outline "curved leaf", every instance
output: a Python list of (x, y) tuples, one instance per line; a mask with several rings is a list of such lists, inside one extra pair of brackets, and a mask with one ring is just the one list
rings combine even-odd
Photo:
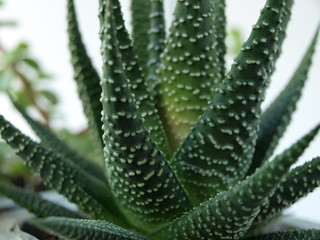
[(226, 20), (225, 11), (226, 5), (225, 0), (210, 0), (212, 1), (213, 9), (213, 23), (215, 27), (216, 35), (216, 43), (217, 43), (216, 47), (218, 55), (218, 66), (220, 70), (220, 74), (222, 78), (224, 77), (225, 73), (225, 60), (224, 58), (226, 54), (226, 46), (225, 42), (226, 34)]
[(130, 91), (130, 84), (124, 72), (121, 56), (116, 35), (113, 11), (113, 1), (105, 1), (106, 24), (103, 30), (103, 41), (102, 52), (104, 63), (102, 86), (103, 94), (101, 98), (104, 110), (103, 112), (105, 152), (106, 165), (108, 166), (107, 173), (108, 179), (115, 197), (131, 219), (132, 223), (149, 232), (168, 222), (180, 215), (191, 207), (188, 198), (176, 177), (168, 165), (165, 159), (154, 143), (150, 138), (148, 132), (144, 126), (138, 112), (136, 104), (133, 95)]
[(150, 27), (150, 21), (149, 17), (151, 10), (151, 1), (141, 0), (131, 0), (132, 33), (134, 49), (138, 57), (139, 62), (145, 74), (147, 74), (147, 69), (148, 53), (147, 48), (148, 50), (149, 39), (147, 38)]
[(162, 56), (159, 71), (159, 76), (160, 82), (159, 87), (161, 110), (166, 132), (173, 150), (177, 149), (181, 142), (189, 132), (191, 128), (195, 123), (199, 116), (204, 112), (213, 96), (215, 88), (220, 84), (221, 77), (218, 65), (218, 55), (216, 47), (216, 34), (213, 23), (212, 0), (189, 0), (187, 1), (178, 1), (174, 13), (174, 19), (171, 26), (169, 35), (166, 41), (165, 49)]
[(12, 102), (17, 110), (18, 110), (34, 131), (41, 140), (41, 144), (55, 152), (59, 154), (73, 162), (93, 177), (100, 181), (107, 182), (104, 172), (100, 166), (78, 154), (78, 153), (61, 140), (52, 132), (48, 128), (44, 126), (40, 123), (31, 118), (26, 111), (13, 100)]
[(161, 62), (161, 55), (164, 49), (165, 45), (165, 23), (164, 19), (163, 0), (151, 0), (150, 3), (151, 6), (150, 19), (149, 41), (148, 48), (149, 55), (147, 64), (148, 70), (146, 80), (146, 84), (150, 92), (153, 96), (157, 96), (156, 87), (159, 83), (159, 77), (157, 71)]
[(266, 201), (271, 195), (280, 182), (289, 170), (290, 166), (294, 163), (296, 159), (292, 157), (286, 158), (277, 158), (273, 161), (267, 163), (256, 171), (255, 173), (228, 190), (217, 194), (216, 196), (203, 203), (157, 232), (153, 236), (157, 239), (209, 239), (241, 239), (250, 227), (253, 221)]
[(251, 34), (231, 68), (221, 86), (216, 92), (214, 97), (206, 111), (200, 118), (172, 160), (172, 166), (194, 202), (199, 203), (243, 179), (251, 163), (261, 112), (260, 108), (268, 82), (269, 77), (273, 69), (276, 53), (280, 47), (277, 36), (282, 27), (281, 22), (285, 3), (292, 0), (268, 0), (265, 5), (257, 22), (254, 26)]
[(84, 216), (52, 202), (44, 199), (38, 194), (27, 191), (21, 188), (16, 187), (11, 184), (6, 183), (0, 180), (0, 193), (11, 199), (16, 203), (22, 207), (35, 214), (36, 216), (41, 217), (58, 216), (74, 218), (84, 218)]
[(58, 217), (50, 217), (43, 219), (32, 219), (28, 220), (29, 223), (64, 239), (75, 240), (94, 240), (92, 239), (101, 240), (125, 240), (147, 240), (148, 238), (139, 234), (135, 232), (129, 231), (116, 226), (104, 221), (93, 220), (75, 219), (66, 218)]
[[(124, 67), (124, 73), (128, 79), (130, 83), (130, 89), (135, 97), (136, 105), (137, 103), (138, 112), (144, 120), (143, 124), (149, 132), (152, 140), (156, 143), (158, 148), (165, 154), (168, 159), (172, 156), (171, 155), (168, 144), (154, 101), (153, 97), (148, 91), (146, 86), (145, 79), (144, 75), (143, 75), (132, 48), (131, 40), (128, 33), (125, 28), (124, 22), (121, 11), (119, 0), (113, 0), (114, 7), (113, 8), (113, 12), (115, 20), (116, 30), (116, 37), (119, 43), (119, 50), (121, 54), (122, 58), (122, 63)], [(106, 12), (103, 9), (101, 12), (102, 13)]]
[(96, 179), (91, 177), (76, 165), (70, 161), (63, 158), (33, 141), (22, 133), (0, 115), (0, 130), (1, 138), (5, 140), (16, 152), (24, 161), (27, 166), (36, 174), (41, 176), (46, 186), (54, 189), (66, 197), (72, 202), (76, 203), (79, 207), (82, 210), (96, 218), (106, 219), (119, 224), (126, 224), (125, 220), (120, 220), (118, 207), (110, 197), (106, 196), (107, 191), (105, 185), (101, 185)]
[(320, 186), (320, 157), (317, 157), (301, 166), (296, 168), (292, 170), (288, 176), (286, 177), (265, 206), (261, 209), (261, 213), (257, 217), (254, 223), (254, 226), (257, 226), (262, 223), (271, 219), (276, 216), (280, 213), (285, 209), (289, 207), (300, 199)]
[(289, 82), (278, 96), (266, 110), (261, 117), (260, 129), (258, 133), (258, 137), (252, 163), (248, 172), (249, 175), (264, 162), (269, 159), (290, 122), (292, 115), (296, 108), (297, 103), (300, 98), (312, 61), (312, 57), (315, 51), (319, 30), (318, 28), (317, 31), (310, 45), (296, 71)]
[(69, 48), (71, 55), (71, 60), (74, 70), (74, 78), (77, 84), (79, 95), (83, 105), (85, 115), (86, 115), (91, 133), (94, 141), (97, 145), (97, 149), (99, 152), (102, 159), (103, 156), (103, 147), (102, 134), (103, 136), (101, 117), (102, 106), (99, 100), (101, 95), (100, 78), (98, 74), (94, 68), (90, 59), (87, 54), (84, 44), (83, 44), (76, 17), (76, 14), (74, 5), (73, 0), (68, 0), (67, 5), (67, 16), (69, 44)]

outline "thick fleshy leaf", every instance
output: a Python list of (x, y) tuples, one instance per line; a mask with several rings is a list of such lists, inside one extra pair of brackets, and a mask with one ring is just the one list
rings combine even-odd
[(173, 149), (177, 148), (193, 126), (200, 115), (204, 112), (213, 96), (215, 87), (219, 84), (221, 79), (220, 70), (218, 66), (218, 55), (216, 45), (216, 36), (213, 19), (212, 0), (187, 0), (185, 1), (178, 1), (174, 13), (174, 18), (162, 57), (162, 61), (159, 70), (159, 74), (160, 82), (159, 86), (161, 110), (165, 128), (171, 145)]
[(84, 216), (52, 202), (44, 199), (38, 194), (16, 187), (11, 184), (7, 183), (3, 181), (0, 181), (0, 193), (7, 197), (11, 199), (17, 204), (26, 209), (30, 212), (35, 214), (36, 216), (41, 217), (57, 216), (75, 218), (84, 218)]
[(102, 106), (100, 101), (101, 91), (100, 82), (100, 78), (96, 70), (95, 70), (83, 44), (77, 21), (75, 9), (73, 0), (68, 0), (67, 5), (67, 16), (69, 44), (69, 48), (71, 55), (71, 61), (73, 66), (74, 72), (74, 78), (77, 84), (79, 95), (83, 105), (85, 115), (86, 115), (91, 133), (94, 141), (96, 143), (96, 147), (102, 158), (103, 156), (103, 147), (102, 134), (103, 136), (101, 117)]
[(254, 237), (246, 238), (243, 240), (319, 240), (320, 238), (320, 230), (316, 229), (311, 229), (307, 230), (302, 230), (288, 231), (276, 232), (258, 236)]
[(106, 186), (97, 181), (72, 162), (57, 155), (50, 150), (33, 141), (22, 133), (0, 115), (0, 130), (1, 138), (5, 140), (16, 152), (24, 161), (27, 166), (36, 174), (41, 176), (46, 186), (55, 190), (66, 197), (72, 202), (76, 203), (81, 210), (96, 218), (100, 218), (120, 224), (126, 224), (124, 220), (120, 220), (119, 212), (118, 208), (113, 199), (107, 196)]
[(104, 221), (93, 220), (79, 219), (75, 219), (59, 217), (50, 217), (43, 219), (32, 219), (28, 220), (29, 223), (63, 239), (76, 240), (115, 240), (147, 240), (148, 238), (139, 234), (135, 232), (129, 231)]
[(219, 61), (218, 62), (218, 66), (220, 70), (220, 74), (222, 78), (224, 77), (225, 73), (225, 60), (224, 58), (226, 54), (226, 46), (225, 42), (226, 34), (226, 20), (225, 11), (226, 7), (225, 0), (210, 0), (212, 1), (213, 9), (213, 23), (215, 27), (216, 37), (216, 44), (217, 42), (216, 48), (218, 53), (218, 57)]
[[(288, 207), (300, 198), (313, 190), (320, 184), (320, 178), (316, 176), (320, 170), (320, 161), (315, 159), (300, 167), (296, 168), (289, 173), (280, 184), (273, 195), (268, 201), (268, 203), (263, 206), (259, 214), (253, 223), (252, 229), (260, 228), (264, 223), (269, 221), (281, 213), (284, 208)], [(320, 129), (320, 124), (319, 124), (289, 148), (282, 153), (276, 158), (291, 158), (296, 161), (301, 156), (318, 133)]]
[[(153, 96), (148, 92), (145, 81), (145, 78), (143, 74), (133, 51), (131, 40), (128, 33), (125, 28), (124, 22), (121, 11), (119, 0), (113, 0), (114, 9), (113, 7), (116, 29), (116, 36), (119, 43), (119, 48), (122, 58), (122, 63), (124, 67), (124, 73), (128, 79), (130, 83), (130, 89), (135, 97), (135, 101), (137, 105), (139, 115), (144, 119), (144, 125), (149, 132), (152, 140), (156, 143), (158, 147), (166, 156), (169, 159), (171, 156), (168, 143), (154, 102)], [(103, 10), (103, 4), (102, 4), (100, 13), (102, 14), (106, 11)], [(101, 20), (104, 17), (100, 17)], [(106, 24), (103, 21), (102, 24)]]
[(149, 42), (148, 48), (149, 56), (147, 64), (148, 70), (146, 79), (146, 83), (150, 93), (155, 96), (157, 95), (156, 91), (156, 87), (159, 83), (159, 77), (157, 71), (161, 62), (161, 55), (164, 49), (165, 41), (165, 26), (163, 4), (163, 0), (150, 0), (151, 8), (150, 19)]
[(41, 141), (41, 144), (46, 147), (68, 159), (73, 162), (93, 177), (97, 178), (97, 180), (102, 181), (107, 185), (107, 181), (105, 175), (105, 174), (102, 168), (92, 161), (87, 159), (79, 154), (66, 143), (59, 139), (59, 137), (57, 136), (46, 127), (39, 122), (30, 117), (26, 111), (20, 106), (16, 102), (12, 101), (15, 107), (29, 124)]
[(258, 226), (262, 223), (271, 219), (281, 213), (285, 209), (289, 207), (300, 199), (320, 186), (320, 157), (317, 157), (300, 167), (293, 169), (290, 173), (284, 180), (277, 189), (266, 205), (262, 208), (260, 213), (254, 223), (254, 226)]
[(217, 194), (216, 196), (203, 203), (157, 232), (153, 236), (157, 239), (200, 239), (206, 240), (209, 239), (241, 239), (250, 227), (253, 221), (259, 212), (261, 207), (271, 195), (281, 180), (287, 173), (291, 165), (295, 162), (295, 158), (289, 157), (287, 158), (277, 158), (273, 161), (267, 163), (256, 171), (255, 173), (228, 190)]
[(263, 100), (269, 77), (273, 69), (276, 53), (280, 47), (277, 37), (280, 29), (282, 29), (281, 22), (285, 3), (291, 0), (268, 0), (265, 5), (257, 22), (254, 26), (251, 34), (231, 68), (220, 88), (216, 92), (213, 100), (205, 112), (198, 121), (174, 157), (171, 164), (193, 201), (199, 203), (243, 179), (250, 165), (257, 136), (258, 126), (261, 114), (261, 104)]
[(149, 16), (151, 11), (151, 1), (141, 0), (132, 0), (131, 3), (132, 31), (132, 35), (133, 39), (134, 49), (138, 57), (139, 63), (146, 75), (148, 71), (147, 69), (148, 53), (147, 49), (148, 49), (149, 40), (147, 36), (150, 28), (150, 20)]
[(116, 26), (114, 22), (113, 9), (113, 1), (105, 1), (106, 23), (102, 33), (103, 44), (101, 48), (104, 62), (102, 89), (103, 118), (104, 126), (105, 158), (107, 167), (107, 176), (116, 199), (117, 199), (132, 221), (132, 223), (149, 232), (168, 222), (180, 215), (191, 207), (189, 200), (187, 196), (175, 175), (170, 168), (161, 152), (157, 148), (155, 143), (150, 139), (148, 131), (143, 125), (142, 120), (139, 115), (133, 94), (130, 91), (130, 83), (126, 77), (123, 67), (118, 42), (116, 39)]
[(278, 96), (266, 110), (262, 115), (258, 137), (252, 163), (248, 172), (249, 175), (254, 172), (256, 168), (269, 159), (290, 122), (292, 115), (296, 108), (296, 105), (301, 95), (312, 61), (312, 57), (316, 46), (319, 31), (317, 28), (317, 31), (299, 66), (289, 82)]

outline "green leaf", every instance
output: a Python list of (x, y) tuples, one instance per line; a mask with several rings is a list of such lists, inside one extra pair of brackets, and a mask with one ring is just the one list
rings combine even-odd
[(0, 91), (6, 92), (11, 90), (13, 84), (12, 83), (15, 77), (14, 74), (11, 69), (9, 69), (5, 67), (4, 69), (0, 71)]
[(290, 157), (288, 158), (277, 158), (273, 161), (267, 163), (260, 168), (252, 175), (226, 191), (219, 193), (215, 196), (169, 224), (159, 231), (152, 235), (157, 239), (204, 239), (239, 239), (244, 236), (262, 207), (278, 185), (281, 180), (285, 176), (296, 159)]
[(74, 218), (84, 218), (84, 216), (52, 202), (44, 199), (38, 194), (19, 188), (0, 180), (0, 193), (11, 199), (16, 203), (22, 207), (27, 209), (30, 212), (34, 214), (39, 217), (58, 216)]
[(137, 54), (139, 62), (145, 74), (147, 73), (148, 49), (149, 40), (147, 36), (150, 28), (150, 21), (149, 17), (151, 10), (151, 1), (141, 0), (132, 0), (131, 2), (132, 32), (133, 42), (135, 53)]
[(258, 236), (254, 237), (246, 238), (243, 240), (316, 240), (320, 239), (320, 230), (316, 229), (311, 229), (307, 230), (300, 230), (288, 231), (276, 232)]
[(107, 167), (107, 176), (114, 195), (132, 221), (133, 224), (138, 226), (147, 232), (153, 231), (155, 229), (180, 215), (191, 207), (189, 200), (176, 177), (170, 168), (164, 157), (150, 138), (147, 130), (143, 125), (142, 120), (139, 115), (133, 94), (130, 91), (130, 84), (124, 72), (121, 55), (119, 49), (118, 41), (116, 39), (116, 26), (114, 21), (113, 10), (114, 5), (112, 1), (105, 1), (106, 24), (103, 28), (102, 34), (103, 44), (101, 49), (104, 62), (102, 86), (102, 96), (104, 129), (105, 157)]
[(269, 220), (280, 213), (285, 209), (289, 207), (300, 199), (320, 186), (320, 177), (319, 179), (320, 171), (320, 157), (317, 157), (301, 166), (296, 168), (291, 171), (289, 175), (285, 178), (275, 192), (272, 197), (268, 202), (267, 205), (262, 208), (260, 213), (255, 221), (254, 225), (257, 226), (261, 223)]
[(24, 58), (28, 55), (28, 49), (29, 47), (27, 43), (23, 42), (21, 42), (12, 50), (6, 53), (3, 57), (3, 62), (8, 66), (14, 64)]
[[(126, 76), (130, 82), (130, 91), (134, 94), (136, 102), (140, 116), (144, 119), (144, 125), (150, 133), (151, 139), (156, 143), (158, 147), (166, 156), (169, 159), (171, 156), (168, 143), (155, 105), (153, 97), (147, 90), (145, 82), (145, 78), (138, 63), (137, 59), (133, 50), (131, 40), (128, 33), (125, 28), (124, 21), (122, 16), (120, 4), (118, 0), (113, 0), (113, 12), (115, 20), (116, 30), (116, 37), (119, 43), (119, 48), (122, 58), (122, 63), (124, 67), (124, 72)], [(101, 12), (102, 13), (106, 12), (103, 9)]]
[(189, 132), (191, 127), (195, 124), (198, 118), (205, 110), (213, 96), (214, 90), (220, 83), (221, 77), (218, 65), (218, 55), (216, 47), (216, 34), (214, 26), (212, 7), (212, 0), (188, 0), (186, 1), (178, 1), (174, 13), (174, 18), (162, 57), (162, 61), (159, 70), (159, 74), (160, 82), (159, 86), (161, 109), (163, 121), (170, 144), (175, 151), (180, 143)]
[(50, 103), (50, 104), (54, 105), (58, 104), (58, 99), (56, 95), (51, 91), (47, 90), (42, 90), (37, 92), (47, 99)]
[(41, 140), (41, 144), (46, 147), (52, 150), (53, 152), (58, 153), (67, 159), (71, 161), (81, 168), (93, 177), (100, 181), (106, 182), (105, 174), (102, 168), (92, 161), (87, 159), (80, 155), (74, 150), (61, 140), (52, 132), (49, 129), (33, 119), (28, 115), (26, 111), (13, 100), (12, 102), (17, 110), (18, 110), (34, 131)]
[(8, 20), (1, 20), (0, 23), (0, 27), (16, 27), (17, 25), (18, 24), (14, 21)]
[(39, 63), (35, 60), (31, 58), (25, 57), (27, 58), (23, 58), (22, 61), (37, 71), (41, 71), (39, 70), (41, 69)]
[(113, 204), (113, 199), (108, 198), (107, 194), (108, 190), (105, 185), (93, 178), (72, 162), (56, 154), (50, 150), (43, 147), (30, 139), (13, 126), (0, 115), (0, 132), (1, 136), (16, 152), (24, 161), (27, 166), (36, 174), (41, 176), (46, 186), (55, 190), (66, 197), (72, 202), (76, 203), (80, 209), (97, 218), (105, 219), (118, 224), (126, 224), (124, 220), (120, 220), (121, 214), (119, 217), (118, 207)]
[(226, 46), (225, 42), (226, 34), (226, 22), (225, 9), (226, 7), (225, 0), (210, 0), (212, 1), (213, 9), (213, 23), (215, 27), (216, 35), (216, 47), (218, 55), (218, 67), (220, 70), (220, 74), (222, 78), (224, 77), (225, 73), (225, 60), (224, 58), (226, 54)]
[(297, 103), (302, 93), (302, 90), (307, 79), (308, 72), (312, 62), (312, 57), (315, 51), (319, 30), (318, 28), (317, 31), (303, 58), (288, 84), (287, 84), (282, 91), (262, 115), (261, 119), (260, 128), (252, 163), (248, 172), (249, 175), (253, 173), (257, 167), (260, 167), (263, 162), (267, 161), (273, 152), (291, 120), (292, 115), (296, 108)]
[(280, 46), (277, 38), (281, 25), (282, 13), (286, 2), (291, 0), (268, 0), (257, 22), (254, 26), (251, 34), (225, 78), (206, 111), (200, 118), (172, 160), (172, 166), (192, 199), (195, 203), (200, 203), (239, 181), (244, 177), (250, 165), (254, 149), (261, 112), (261, 105), (268, 82), (269, 76), (272, 72), (276, 53)]
[(51, 217), (43, 219), (31, 219), (27, 221), (33, 225), (51, 233), (63, 239), (76, 240), (94, 240), (92, 239), (101, 240), (140, 240), (147, 240), (148, 238), (139, 234), (135, 232), (129, 231), (116, 226), (104, 221), (93, 220), (79, 219), (74, 219), (58, 217)]
[(80, 99), (81, 99), (86, 117), (87, 117), (90, 130), (92, 134), (94, 142), (96, 143), (96, 148), (100, 153), (102, 159), (103, 156), (103, 147), (102, 134), (103, 136), (101, 117), (102, 106), (99, 100), (101, 96), (100, 78), (98, 74), (94, 68), (91, 61), (86, 52), (86, 50), (81, 38), (81, 35), (79, 31), (73, 0), (68, 0), (67, 11), (68, 28), (69, 46), (70, 51), (71, 55), (71, 60), (74, 70), (74, 78), (77, 84)]
[[(320, 160), (315, 159), (300, 167), (296, 168), (289, 173), (280, 184), (273, 195), (268, 201), (261, 209), (260, 213), (255, 220), (252, 227), (254, 229), (258, 228), (275, 217), (280, 214), (283, 209), (291, 205), (303, 196), (315, 189), (320, 183), (320, 179), (317, 174), (319, 173), (320, 169)], [(289, 148), (275, 158), (288, 158), (297, 159), (301, 156), (318, 133), (320, 129), (320, 124), (319, 124)]]
[(147, 64), (148, 70), (146, 80), (146, 84), (150, 93), (154, 96), (159, 95), (156, 91), (156, 87), (159, 83), (159, 77), (157, 71), (160, 65), (161, 61), (161, 55), (164, 49), (165, 45), (165, 22), (164, 17), (163, 0), (151, 0), (150, 3), (151, 7), (150, 18), (150, 29), (148, 33), (149, 35), (149, 40), (148, 51), (149, 55)]

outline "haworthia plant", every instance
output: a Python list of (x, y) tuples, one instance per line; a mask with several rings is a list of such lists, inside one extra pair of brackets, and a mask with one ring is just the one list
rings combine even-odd
[(289, 123), (304, 86), (318, 39), (318, 28), (301, 62), (287, 86), (267, 109), (262, 114), (261, 105), (283, 43), (294, 0), (267, 0), (251, 33), (228, 72), (225, 66), (225, 35), (226, 21), (224, 0), (182, 0), (177, 2), (168, 36), (166, 35), (162, 0), (143, 1), (135, 0), (131, 1), (133, 31), (131, 36), (125, 27), (119, 0), (99, 0), (99, 11), (102, 64), (102, 77), (95, 71), (82, 43), (73, 0), (68, 0), (67, 6), (69, 43), (76, 80), (91, 132), (104, 161), (102, 167), (82, 156), (16, 105), (19, 110), (41, 140), (39, 144), (23, 134), (3, 117), (0, 117), (0, 135), (22, 158), (34, 173), (41, 176), (46, 187), (54, 189), (76, 204), (81, 212), (73, 212), (53, 202), (46, 201), (38, 195), (15, 187), (0, 179), (0, 192), (39, 217), (27, 221), (31, 224), (63, 239), (153, 239), (162, 240), (166, 239), (259, 240), (319, 239), (319, 230), (280, 232), (257, 236), (250, 236), (288, 207), (320, 185), (320, 163), (319, 156), (301, 166), (290, 169), (317, 135), (320, 125), (314, 128), (290, 147), (272, 159), (270, 157)]

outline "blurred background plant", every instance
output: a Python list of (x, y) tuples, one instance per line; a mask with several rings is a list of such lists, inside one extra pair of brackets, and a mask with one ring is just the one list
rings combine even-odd
[[(92, 159), (96, 158), (95, 154), (91, 151), (91, 144), (86, 129), (79, 131), (81, 132), (74, 133), (67, 129), (59, 129), (52, 124), (54, 118), (60, 116), (57, 106), (60, 102), (57, 94), (50, 86), (50, 82), (54, 81), (51, 75), (44, 70), (37, 58), (33, 56), (32, 52), (28, 43), (22, 41), (17, 43), (13, 48), (6, 48), (2, 42), (0, 36), (0, 94), (10, 95), (26, 110), (32, 115), (43, 123), (47, 127), (55, 132), (72, 146)], [(24, 166), (22, 162), (4, 142), (0, 139), (0, 177), (4, 177), (11, 180), (16, 184), (22, 186), (35, 190), (41, 190), (42, 187), (40, 179), (32, 177), (28, 168)], [(0, 19), (0, 28), (16, 28), (19, 24), (13, 20)], [(0, 1), (0, 8), (4, 7), (4, 1)], [(81, 138), (77, 137), (81, 134)]]

